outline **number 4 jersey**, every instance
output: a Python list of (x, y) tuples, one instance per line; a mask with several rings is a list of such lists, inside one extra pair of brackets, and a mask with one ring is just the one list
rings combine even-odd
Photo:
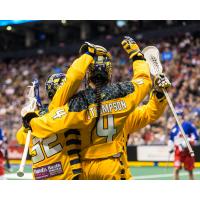
[(140, 103), (150, 91), (152, 82), (150, 77), (149, 66), (145, 61), (139, 60), (133, 62), (134, 78), (130, 81), (103, 86), (101, 90), (101, 117), (95, 129), (97, 113), (96, 106), (96, 97), (95, 90), (91, 88), (81, 91), (70, 100), (69, 103), (64, 106), (55, 109), (41, 117), (35, 118), (30, 121), (30, 124), (32, 128), (32, 135), (41, 138), (45, 138), (52, 134), (64, 132), (74, 128), (80, 132), (81, 146), (81, 159), (93, 159), (104, 158), (115, 155), (123, 151), (124, 142), (123, 140), (124, 134), (123, 127), (128, 116)]

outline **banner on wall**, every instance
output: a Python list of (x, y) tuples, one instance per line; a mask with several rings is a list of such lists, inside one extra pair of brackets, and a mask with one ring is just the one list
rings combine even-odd
[(17, 160), (22, 158), (22, 154), (23, 154), (24, 147), (20, 146), (9, 146), (8, 149), (8, 155), (9, 159)]
[(168, 161), (173, 161), (174, 156), (172, 153), (169, 157), (169, 151), (168, 146), (164, 146), (164, 145), (162, 146), (138, 146), (137, 149), (137, 160), (140, 161)]

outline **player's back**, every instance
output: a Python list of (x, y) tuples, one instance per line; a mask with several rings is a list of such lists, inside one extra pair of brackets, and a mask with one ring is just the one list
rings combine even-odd
[[(81, 153), (82, 159), (88, 159), (103, 158), (115, 155), (123, 151), (124, 142), (123, 139), (124, 134), (123, 131), (123, 127), (127, 117), (133, 110), (137, 105), (134, 101), (138, 98), (134, 94), (135, 89), (135, 85), (130, 81), (123, 82), (109, 85), (107, 85), (101, 88), (101, 116), (97, 124), (96, 123), (97, 112), (96, 101), (96, 96), (95, 89), (89, 88), (83, 91), (81, 91), (70, 100), (69, 105), (69, 112), (81, 112), (87, 110), (86, 120), (92, 120), (88, 127), (88, 122), (84, 128), (80, 129), (81, 137)], [(138, 85), (140, 84), (138, 80)], [(141, 83), (144, 84), (144, 82)]]

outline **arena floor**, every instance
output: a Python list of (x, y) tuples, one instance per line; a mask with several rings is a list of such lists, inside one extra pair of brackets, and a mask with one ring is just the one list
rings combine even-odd
[[(173, 168), (171, 167), (168, 168), (164, 167), (152, 166), (154, 167), (131, 167), (131, 170), (134, 180), (173, 180)], [(25, 171), (26, 172), (23, 178), (21, 178), (17, 177), (16, 172), (18, 169), (19, 165), (12, 165), (12, 168), (13, 172), (11, 173), (6, 172), (6, 178), (10, 180), (29, 180), (32, 178), (31, 171), (31, 166), (29, 165), (26, 166)], [(188, 174), (186, 171), (182, 170), (180, 173), (180, 176), (181, 180), (187, 180), (188, 178)], [(194, 171), (194, 175), (196, 180), (200, 180), (200, 168), (196, 168)]]

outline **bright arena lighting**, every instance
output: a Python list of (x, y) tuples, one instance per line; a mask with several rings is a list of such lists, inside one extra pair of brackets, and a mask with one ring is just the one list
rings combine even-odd
[(7, 31), (11, 31), (12, 30), (12, 26), (7, 26), (6, 29)]
[(62, 24), (66, 24), (68, 22), (65, 20), (61, 20), (61, 21)]

